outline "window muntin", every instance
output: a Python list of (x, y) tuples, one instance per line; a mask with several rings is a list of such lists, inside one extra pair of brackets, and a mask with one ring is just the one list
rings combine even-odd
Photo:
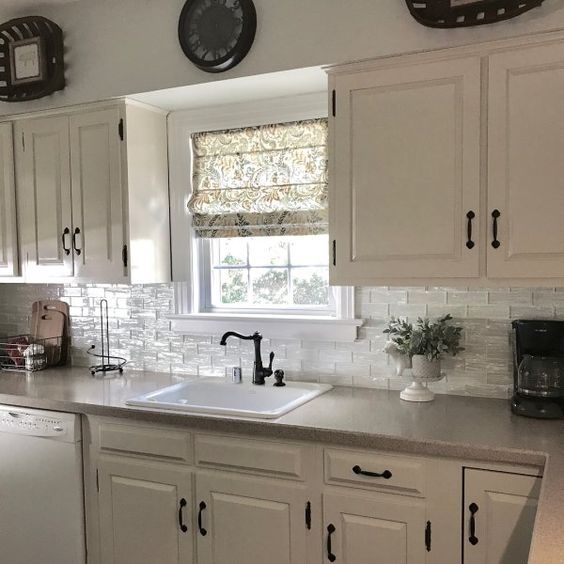
[(204, 309), (211, 311), (243, 311), (258, 312), (266, 310), (282, 313), (333, 314), (335, 309), (333, 294), (328, 285), (328, 235), (307, 235), (301, 236), (223, 238), (206, 241), (208, 258), (205, 270), (207, 275), (208, 299)]

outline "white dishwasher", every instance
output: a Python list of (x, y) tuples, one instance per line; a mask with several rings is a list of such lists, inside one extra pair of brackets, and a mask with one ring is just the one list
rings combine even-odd
[(80, 418), (76, 415), (0, 405), (0, 562), (7, 564), (85, 564), (84, 508)]

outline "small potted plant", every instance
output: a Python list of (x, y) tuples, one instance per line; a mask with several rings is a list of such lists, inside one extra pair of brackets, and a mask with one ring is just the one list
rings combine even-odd
[(421, 383), (442, 380), (441, 367), (441, 359), (446, 355), (455, 356), (464, 349), (460, 345), (462, 328), (449, 324), (452, 319), (451, 315), (446, 315), (433, 322), (428, 319), (419, 318), (412, 331), (409, 342), (409, 350), (412, 360), (412, 374), (414, 381), (410, 386), (401, 392), (401, 398), (408, 401), (431, 401), (434, 397), (434, 393)]
[(412, 366), (410, 347), (410, 342), (413, 329), (412, 325), (406, 321), (395, 317), (391, 317), (387, 328), (382, 332), (388, 335), (388, 340), (384, 348), (384, 352), (386, 353), (394, 360), (396, 376), (401, 377), (404, 370)]

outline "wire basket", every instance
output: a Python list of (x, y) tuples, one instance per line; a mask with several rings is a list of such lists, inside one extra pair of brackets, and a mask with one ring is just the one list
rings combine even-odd
[(29, 334), (21, 335), (6, 337), (0, 339), (0, 369), (7, 371), (28, 371), (33, 372), (57, 365), (62, 362), (63, 354), (63, 336), (41, 339), (34, 338)]

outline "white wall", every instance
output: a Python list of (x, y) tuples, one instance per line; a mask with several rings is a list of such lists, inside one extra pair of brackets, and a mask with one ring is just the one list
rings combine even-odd
[(48, 16), (62, 26), (65, 33), (68, 86), (64, 92), (36, 102), (15, 104), (0, 103), (0, 114), (15, 113), (31, 109), (64, 105), (213, 80), (359, 59), (474, 42), (560, 28), (564, 28), (564, 3), (560, 0), (546, 0), (542, 6), (517, 19), (479, 28), (450, 30), (427, 29), (412, 19), (403, 0), (256, 0), (259, 24), (256, 42), (249, 56), (238, 67), (220, 76), (209, 75), (194, 68), (182, 54), (177, 39), (177, 21), (184, 0), (80, 0), (72, 3), (50, 5), (40, 4), (32, 10), (28, 1), (22, 9), (17, 2), (0, 5), (0, 21), (33, 13)]

